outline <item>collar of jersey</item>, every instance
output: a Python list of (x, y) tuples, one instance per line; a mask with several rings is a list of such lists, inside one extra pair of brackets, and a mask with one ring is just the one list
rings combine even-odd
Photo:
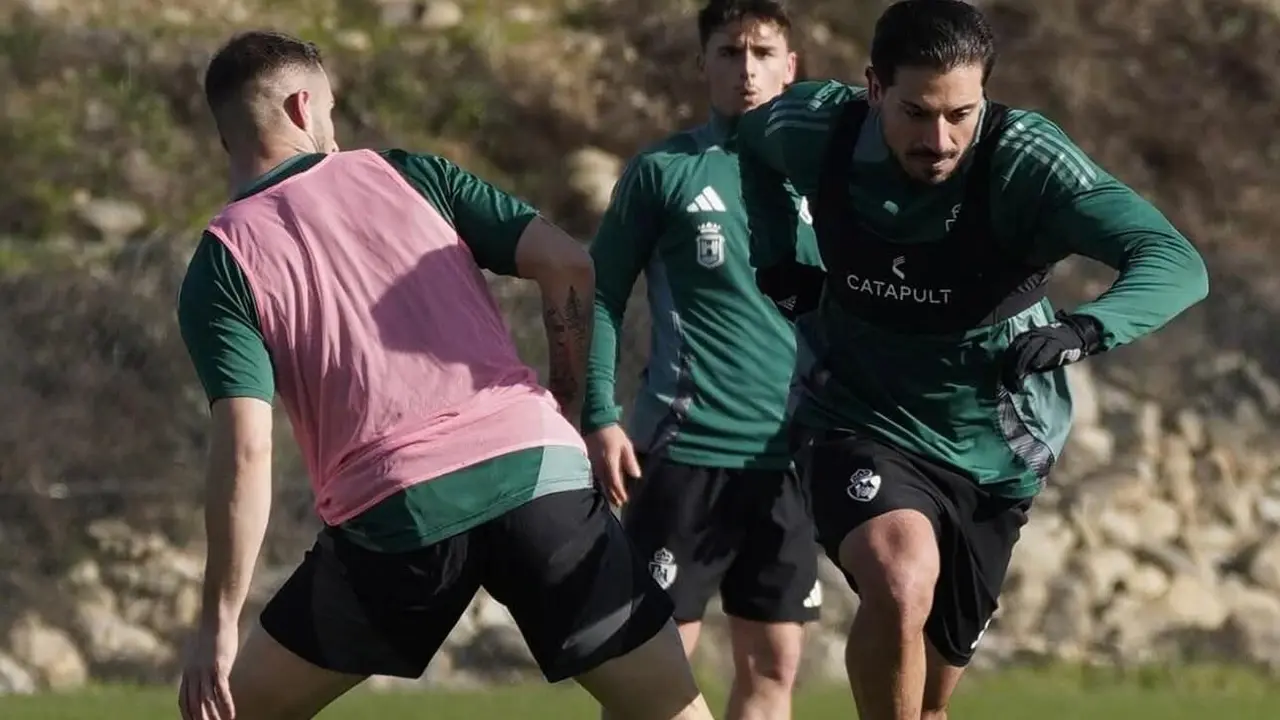
[(235, 199), (240, 200), (264, 190), (291, 175), (295, 169), (305, 169), (325, 156), (321, 153), (301, 153), (288, 158), (266, 172), (242, 186)]

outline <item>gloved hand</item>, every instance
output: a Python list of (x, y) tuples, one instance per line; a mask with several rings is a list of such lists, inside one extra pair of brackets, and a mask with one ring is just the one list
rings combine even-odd
[(792, 257), (771, 266), (757, 270), (756, 281), (758, 288), (773, 301), (778, 310), (790, 321), (794, 321), (797, 317), (813, 310), (818, 306), (826, 277), (825, 269), (799, 263)]
[(1055, 369), (1078, 361), (1101, 350), (1102, 327), (1093, 317), (1058, 312), (1056, 322), (1049, 325), (1030, 329), (1014, 337), (1003, 356), (1002, 384), (1010, 392), (1020, 392), (1023, 388), (1023, 380), (1027, 375)]

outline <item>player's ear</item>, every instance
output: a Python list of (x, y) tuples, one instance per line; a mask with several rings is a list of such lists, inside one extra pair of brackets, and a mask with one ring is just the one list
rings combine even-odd
[(882, 100), (883, 88), (872, 66), (868, 66), (865, 71), (865, 75), (867, 86), (867, 95), (868, 103), (872, 106), (878, 106)]
[(310, 112), (311, 98), (309, 91), (301, 89), (286, 97), (284, 101), (284, 109), (291, 122), (299, 128), (305, 131), (310, 131), (312, 120)]

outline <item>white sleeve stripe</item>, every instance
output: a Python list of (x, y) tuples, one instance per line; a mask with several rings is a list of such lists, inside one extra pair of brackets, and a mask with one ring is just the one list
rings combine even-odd
[(1098, 174), (1092, 164), (1084, 154), (1064, 139), (1039, 129), (1029, 129), (1019, 121), (999, 142), (999, 146), (1009, 148), (1015, 153), (1026, 153), (1047, 166), (1054, 172), (1070, 176), (1083, 186), (1091, 186), (1098, 178)]
[(1062, 150), (1051, 146), (1040, 137), (1029, 137), (1012, 148), (1018, 155), (1010, 172), (1016, 172), (1017, 166), (1024, 158), (1031, 158), (1043, 165), (1056, 175), (1072, 181), (1082, 189), (1087, 189), (1093, 186), (1095, 180), (1084, 172), (1078, 164), (1071, 162)]

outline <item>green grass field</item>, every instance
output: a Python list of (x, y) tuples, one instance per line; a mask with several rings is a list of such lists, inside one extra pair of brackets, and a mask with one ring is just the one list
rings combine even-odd
[[(1240, 671), (1213, 669), (1180, 669), (1146, 670), (1121, 675), (1112, 670), (1056, 670), (1021, 671), (968, 678), (950, 716), (959, 720), (1181, 720), (1274, 720), (1280, 717), (1280, 682)], [(417, 718), (436, 720), (516, 719), (543, 720), (595, 719), (598, 715), (590, 698), (574, 685), (509, 687), (481, 692), (354, 692), (319, 716), (325, 720), (406, 720)], [(0, 718), (7, 720), (83, 720), (91, 718), (142, 720), (171, 720), (177, 717), (175, 693), (165, 689), (104, 688), (75, 694), (0, 698)], [(847, 719), (856, 717), (846, 689), (836, 688), (804, 688), (798, 695), (795, 713), (797, 720)], [(708, 692), (716, 714), (723, 708), (723, 691)]]

